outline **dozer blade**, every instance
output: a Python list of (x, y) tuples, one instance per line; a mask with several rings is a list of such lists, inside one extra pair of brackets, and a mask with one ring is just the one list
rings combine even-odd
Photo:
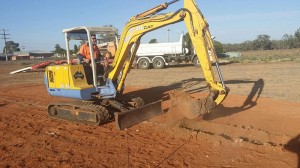
[(124, 129), (132, 126), (143, 121), (150, 119), (158, 115), (162, 114), (161, 103), (161, 101), (158, 101), (151, 103), (134, 109), (129, 111), (119, 113), (115, 113), (115, 119), (117, 127), (120, 130), (124, 130)]

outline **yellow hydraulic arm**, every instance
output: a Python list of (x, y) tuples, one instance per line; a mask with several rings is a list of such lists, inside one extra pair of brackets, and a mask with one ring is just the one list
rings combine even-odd
[[(130, 69), (139, 46), (141, 37), (148, 32), (158, 29), (162, 27), (182, 21), (184, 21), (199, 60), (207, 83), (210, 89), (211, 93), (209, 96), (213, 103), (212, 107), (204, 107), (208, 110), (223, 101), (229, 91), (223, 82), (222, 75), (217, 62), (217, 59), (207, 22), (198, 8), (194, 0), (184, 0), (184, 7), (174, 12), (160, 15), (153, 15), (158, 12), (167, 8), (171, 4), (179, 0), (174, 0), (168, 3), (165, 3), (133, 17), (129, 21), (125, 26), (122, 33), (116, 54), (112, 66), (112, 71), (110, 71), (108, 78), (110, 78), (115, 84), (118, 91), (121, 92), (126, 76)], [(209, 53), (210, 53), (216, 65), (221, 82), (221, 84), (215, 80), (211, 65)]]

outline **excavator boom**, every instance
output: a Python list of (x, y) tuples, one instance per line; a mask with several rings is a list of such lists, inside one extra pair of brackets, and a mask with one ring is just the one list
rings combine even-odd
[[(182, 91), (176, 91), (171, 93), (170, 96), (173, 102), (173, 106), (177, 106), (181, 108), (182, 111), (188, 111), (186, 116), (189, 118), (195, 118), (203, 114), (210, 112), (210, 110), (222, 102), (225, 98), (229, 91), (229, 89), (225, 86), (221, 72), (217, 62), (217, 58), (210, 32), (208, 24), (196, 4), (194, 0), (184, 0), (184, 7), (174, 12), (160, 15), (152, 15), (162, 10), (167, 8), (169, 4), (176, 2), (177, 0), (157, 6), (130, 19), (124, 28), (120, 40), (119, 47), (116, 53), (115, 59), (112, 65), (113, 68), (108, 77), (116, 84), (118, 92), (122, 90), (126, 76), (129, 71), (132, 64), (142, 36), (147, 33), (165, 26), (179, 22), (184, 21), (197, 55), (198, 59), (200, 62), (203, 73), (210, 90), (209, 94), (206, 98), (199, 100), (192, 99), (187, 93), (182, 93)], [(212, 57), (217, 66), (221, 82), (217, 82), (213, 74), (210, 57)], [(184, 103), (186, 108), (182, 109)]]

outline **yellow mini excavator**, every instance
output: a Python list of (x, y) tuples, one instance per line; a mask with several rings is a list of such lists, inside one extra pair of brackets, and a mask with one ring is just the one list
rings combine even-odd
[[(224, 100), (229, 91), (223, 81), (207, 22), (198, 8), (194, 0), (184, 0), (184, 7), (174, 12), (163, 14), (157, 14), (179, 0), (175, 0), (162, 4), (133, 17), (128, 21), (123, 30), (120, 39), (117, 43), (117, 50), (113, 61), (108, 68), (104, 68), (103, 60), (95, 60), (92, 56), (90, 64), (82, 64), (72, 65), (70, 60), (69, 45), (69, 40), (86, 40), (91, 44), (91, 34), (116, 34), (116, 29), (109, 27), (77, 27), (64, 30), (66, 42), (68, 64), (61, 65), (47, 66), (45, 73), (45, 83), (49, 94), (53, 96), (61, 96), (80, 100), (76, 101), (52, 103), (48, 107), (49, 117), (63, 119), (80, 123), (99, 125), (115, 120), (117, 124), (117, 128), (122, 130), (140, 122), (151, 118), (162, 113), (161, 106), (161, 101), (154, 102), (145, 105), (143, 99), (139, 97), (131, 98), (126, 97), (122, 93), (124, 89), (124, 82), (134, 60), (142, 36), (149, 32), (177, 22), (184, 21), (194, 47), (203, 72), (210, 91), (209, 95), (205, 98), (200, 100), (192, 99), (182, 99), (182, 95), (189, 95), (184, 92), (174, 92), (171, 96), (172, 104), (177, 106), (188, 107), (183, 111), (190, 113), (189, 117), (194, 118), (206, 113), (219, 104)], [(217, 71), (219, 76), (220, 82), (216, 82), (212, 69), (210, 56), (216, 65)], [(90, 54), (94, 55), (93, 47), (90, 47)]]

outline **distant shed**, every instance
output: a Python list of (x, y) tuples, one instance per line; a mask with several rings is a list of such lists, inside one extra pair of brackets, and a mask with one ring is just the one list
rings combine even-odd
[(20, 51), (18, 52), (14, 52), (12, 56), (11, 55), (11, 60), (21, 60), (30, 59), (30, 56), (28, 51)]
[(34, 59), (38, 59), (43, 58), (50, 57), (54, 56), (54, 53), (53, 52), (43, 51), (35, 50), (33, 51), (26, 51), (14, 52), (13, 57), (12, 55), (11, 60), (17, 60)]

